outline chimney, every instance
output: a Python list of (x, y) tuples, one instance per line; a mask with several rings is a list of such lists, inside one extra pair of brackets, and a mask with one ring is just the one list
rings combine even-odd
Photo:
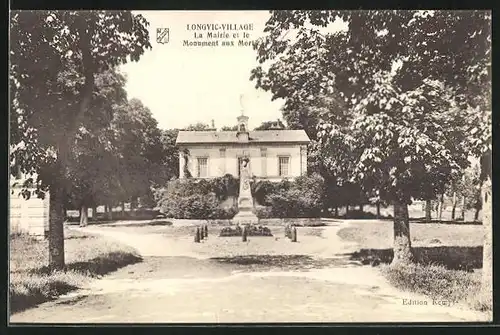
[(213, 118), (211, 121), (211, 128), (214, 129), (215, 129), (215, 123)]

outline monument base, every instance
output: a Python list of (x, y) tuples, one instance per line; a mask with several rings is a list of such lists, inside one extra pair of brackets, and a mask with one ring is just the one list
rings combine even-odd
[(240, 211), (233, 217), (232, 222), (239, 225), (254, 225), (258, 224), (259, 220), (257, 216), (251, 211), (247, 211), (243, 210), (244, 211)]

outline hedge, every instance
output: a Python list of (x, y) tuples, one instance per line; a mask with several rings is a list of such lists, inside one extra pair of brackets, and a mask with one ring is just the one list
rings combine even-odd
[[(237, 212), (236, 208), (222, 209), (219, 204), (230, 196), (238, 197), (239, 192), (239, 180), (229, 175), (218, 178), (208, 179), (187, 179), (175, 180), (168, 183), (167, 187), (157, 191), (156, 196), (159, 206), (168, 217), (183, 219), (231, 219)], [(256, 209), (256, 215), (261, 218), (310, 217), (321, 217), (324, 181), (321, 176), (315, 174), (310, 176), (300, 176), (293, 181), (285, 180), (278, 182), (271, 182), (266, 180), (258, 181), (254, 179), (251, 183), (251, 190), (256, 203), (267, 207), (262, 209)]]

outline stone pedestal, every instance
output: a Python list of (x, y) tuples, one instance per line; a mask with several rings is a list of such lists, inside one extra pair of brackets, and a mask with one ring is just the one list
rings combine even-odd
[(258, 218), (255, 214), (250, 211), (239, 211), (235, 216), (233, 219), (233, 222), (241, 226), (246, 225), (254, 225), (258, 224)]
[(233, 223), (240, 225), (253, 225), (258, 223), (258, 218), (253, 212), (253, 199), (251, 194), (250, 181), (248, 177), (248, 172), (245, 164), (242, 168), (242, 172), (240, 180), (240, 190), (238, 200), (238, 212), (233, 219)]

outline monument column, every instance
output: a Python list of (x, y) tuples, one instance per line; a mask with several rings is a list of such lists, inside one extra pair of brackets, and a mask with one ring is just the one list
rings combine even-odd
[(258, 219), (256, 215), (252, 211), (254, 207), (250, 184), (250, 176), (251, 174), (249, 168), (249, 157), (244, 157), (241, 162), (240, 185), (239, 195), (238, 200), (238, 212), (233, 219), (233, 222), (240, 225), (250, 225), (258, 223)]

